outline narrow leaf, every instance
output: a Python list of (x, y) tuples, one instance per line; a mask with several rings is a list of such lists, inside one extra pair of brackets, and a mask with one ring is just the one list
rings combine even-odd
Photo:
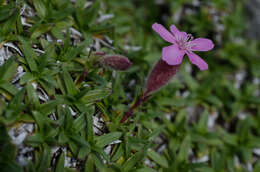
[(95, 141), (96, 139), (96, 145), (100, 147), (103, 147), (111, 143), (112, 142), (117, 140), (121, 137), (122, 133), (120, 132), (113, 132), (108, 134), (107, 134), (97, 137), (96, 137)]

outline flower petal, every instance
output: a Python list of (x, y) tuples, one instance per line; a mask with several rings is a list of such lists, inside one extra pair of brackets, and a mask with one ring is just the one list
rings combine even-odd
[(177, 65), (181, 63), (184, 55), (185, 53), (185, 51), (179, 49), (179, 47), (175, 45), (171, 45), (171, 46), (164, 47), (162, 51), (162, 59), (170, 65)]
[(175, 25), (171, 25), (170, 28), (171, 31), (174, 35), (176, 39), (181, 40), (181, 39), (186, 40), (187, 36), (187, 33), (185, 32), (180, 32), (176, 26)]
[(206, 70), (208, 69), (208, 65), (204, 60), (194, 53), (186, 52), (189, 58), (189, 59), (191, 62), (192, 63), (199, 67), (201, 71), (202, 70)]
[(152, 25), (152, 29), (160, 35), (164, 40), (169, 42), (171, 43), (175, 43), (175, 39), (173, 35), (166, 29), (165, 28), (165, 27), (160, 24), (156, 23), (155, 23)]
[(192, 45), (191, 48), (192, 51), (207, 51), (211, 50), (214, 46), (213, 42), (209, 39), (203, 38), (198, 38), (194, 40), (189, 42)]
[(175, 25), (171, 25), (170, 28), (171, 31), (174, 35), (175, 36), (179, 35), (181, 33)]

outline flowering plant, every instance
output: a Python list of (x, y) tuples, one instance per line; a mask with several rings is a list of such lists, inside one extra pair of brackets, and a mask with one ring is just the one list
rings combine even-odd
[(164, 40), (173, 44), (162, 49), (162, 59), (159, 60), (153, 68), (148, 78), (146, 85), (145, 92), (140, 96), (136, 102), (124, 115), (120, 122), (123, 122), (133, 115), (135, 109), (146, 101), (147, 101), (151, 94), (153, 93), (163, 86), (167, 84), (172, 77), (176, 74), (180, 66), (184, 56), (186, 53), (191, 63), (199, 67), (200, 70), (208, 70), (208, 64), (201, 58), (192, 51), (208, 51), (214, 48), (214, 44), (210, 39), (202, 38), (193, 39), (193, 36), (184, 32), (179, 31), (175, 25), (171, 25), (170, 29), (171, 33), (167, 30), (160, 24), (154, 23), (152, 26), (153, 30), (159, 34)]

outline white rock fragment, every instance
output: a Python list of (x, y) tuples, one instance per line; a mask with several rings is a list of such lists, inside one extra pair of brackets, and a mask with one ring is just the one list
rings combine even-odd
[(207, 122), (208, 128), (211, 132), (212, 131), (214, 130), (215, 122), (218, 116), (219, 116), (218, 112), (214, 111), (216, 112), (211, 113), (208, 117), (208, 124)]
[(103, 122), (102, 118), (99, 118), (95, 116), (93, 118), (93, 127), (94, 133), (99, 135), (103, 134), (102, 129), (104, 125), (102, 122)]
[(51, 148), (51, 153), (52, 155), (58, 151), (60, 147), (58, 146), (54, 146), (52, 147)]
[(76, 35), (74, 36), (82, 37), (82, 35), (79, 31), (72, 27), (69, 28), (71, 34)]
[(35, 12), (33, 10), (29, 5), (25, 4), (24, 3), (24, 7), (23, 5), (21, 12), (20, 10), (20, 14), (21, 16), (30, 17), (34, 17), (35, 16)]
[(209, 161), (209, 157), (210, 156), (206, 155), (202, 157), (201, 158), (192, 160), (193, 163), (201, 163)]
[(8, 133), (11, 139), (12, 143), (16, 145), (16, 146), (20, 146), (24, 141), (30, 132), (31, 133), (33, 130), (33, 124), (29, 124), (25, 123), (27, 124), (23, 124), (18, 128), (16, 128), (14, 127), (9, 130)]
[(239, 89), (244, 80), (246, 75), (246, 71), (244, 70), (243, 70), (239, 71), (239, 72), (235, 74), (235, 83), (234, 87), (238, 89)]
[(251, 163), (247, 163), (247, 170), (251, 172), (252, 170), (253, 172), (253, 167)]
[(101, 42), (100, 44), (101, 39), (95, 38), (94, 40), (93, 49), (94, 47), (97, 51), (100, 50), (101, 46)]
[(71, 113), (72, 116), (76, 116), (77, 114), (70, 106), (69, 109)]
[(91, 85), (85, 83), (83, 86), (84, 87), (91, 87)]
[(17, 53), (18, 52), (19, 55), (22, 56), (23, 56), (23, 55), (19, 48), (12, 43), (5, 43), (4, 46), (7, 47), (14, 49)]
[(67, 156), (65, 156), (64, 168), (65, 167), (71, 167), (72, 166), (71, 162), (71, 158)]
[(106, 20), (108, 20), (114, 17), (114, 14), (103, 14), (105, 15), (101, 14), (100, 15), (100, 16), (97, 20), (97, 22), (101, 23), (102, 22)]
[(19, 165), (24, 166), (26, 166), (29, 160), (30, 162), (33, 158), (33, 152), (32, 154), (33, 148), (31, 147), (25, 147), (22, 145), (21, 147), (20, 145), (18, 152), (19, 152), (17, 158), (16, 158)]
[(34, 89), (37, 89), (38, 84), (35, 82), (33, 82), (32, 85)]
[(39, 54), (37, 55), (43, 54), (46, 52), (44, 51), (39, 49), (35, 49), (33, 50)]
[(140, 46), (131, 46), (128, 45), (124, 46), (124, 49), (128, 51), (130, 50), (131, 51), (139, 51), (143, 48)]
[(28, 133), (26, 132), (20, 132), (22, 133), (18, 133), (20, 134), (12, 140), (12, 143), (16, 145), (18, 145), (22, 144), (26, 137), (27, 137)]
[(52, 42), (53, 42), (53, 39), (51, 35), (47, 33), (46, 36), (47, 41)]
[(87, 1), (84, 6), (84, 8), (86, 8), (90, 7), (93, 3), (94, 2), (88, 1)]
[(260, 84), (260, 78), (254, 78), (253, 80), (253, 84), (257, 85)]
[(156, 164), (152, 161), (150, 159), (146, 158), (144, 161), (144, 164), (148, 166), (148, 167), (152, 167), (151, 168), (156, 166)]
[(25, 3), (22, 8), (20, 10), (20, 14), (21, 16), (24, 12), (26, 8), (26, 7)]
[(45, 102), (49, 100), (49, 97), (41, 87), (38, 87), (38, 91), (39, 89), (38, 93), (37, 91), (39, 99)]
[(130, 80), (130, 81), (128, 85), (130, 87), (132, 87), (136, 85), (136, 81), (137, 80), (134, 79)]
[(63, 40), (59, 39), (58, 38), (56, 42), (62, 44), (63, 42)]
[(26, 22), (26, 18), (25, 17), (21, 17), (21, 23), (23, 26), (32, 27), (32, 24), (30, 24)]
[(248, 115), (244, 112), (239, 112), (238, 115), (237, 115), (240, 120), (244, 120), (247, 116)]
[(3, 46), (3, 47), (0, 48), (0, 64), (1, 66), (4, 62), (4, 61), (9, 59), (13, 54), (12, 52), (7, 49), (9, 48), (7, 48)]
[(95, 38), (99, 40), (98, 41), (104, 46), (109, 48), (113, 50), (115, 50), (115, 47), (112, 46), (108, 43), (101, 39), (97, 38)]
[(114, 41), (107, 36), (104, 36), (106, 41), (110, 44), (114, 43), (112, 42)]
[(189, 91), (185, 91), (182, 93), (182, 97), (185, 98), (189, 96), (190, 94), (190, 92)]
[(234, 164), (236, 168), (240, 168), (241, 164), (238, 157), (236, 156), (234, 156)]
[(171, 120), (172, 115), (168, 113), (167, 114), (166, 112), (165, 117), (167, 120)]
[(196, 7), (200, 6), (201, 2), (198, 0), (193, 0), (192, 3), (193, 6), (198, 6)]
[(110, 143), (112, 145), (113, 144), (117, 144), (123, 142), (120, 140), (116, 140)]
[(24, 69), (22, 66), (18, 66), (17, 71), (17, 72), (14, 77), (12, 81), (12, 83), (14, 83), (20, 79), (25, 73), (24, 71), (23, 73)]
[(166, 145), (167, 144), (164, 144), (160, 146), (157, 151), (159, 153), (163, 153), (166, 148), (167, 148)]
[(112, 149), (112, 147), (113, 146), (110, 145), (106, 146), (104, 150), (107, 155), (109, 155)]
[(32, 124), (24, 124), (24, 128), (28, 133), (32, 133), (34, 128), (34, 125)]
[(254, 153), (259, 156), (260, 156), (260, 148), (255, 148), (254, 150), (253, 148), (253, 153)]

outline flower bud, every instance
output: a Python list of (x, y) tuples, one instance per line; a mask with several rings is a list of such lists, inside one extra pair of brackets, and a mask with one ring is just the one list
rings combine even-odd
[(115, 70), (126, 70), (130, 67), (131, 67), (132, 64), (127, 57), (119, 55), (106, 55), (103, 59), (102, 63), (106, 66), (107, 66)]
[(180, 66), (180, 64), (178, 65), (169, 65), (164, 61), (161, 59), (160, 59), (153, 68), (148, 78), (146, 85), (146, 89), (144, 95), (145, 96), (147, 96), (153, 92), (154, 92), (160, 88), (168, 83), (172, 76), (173, 77), (175, 75), (178, 70)]

